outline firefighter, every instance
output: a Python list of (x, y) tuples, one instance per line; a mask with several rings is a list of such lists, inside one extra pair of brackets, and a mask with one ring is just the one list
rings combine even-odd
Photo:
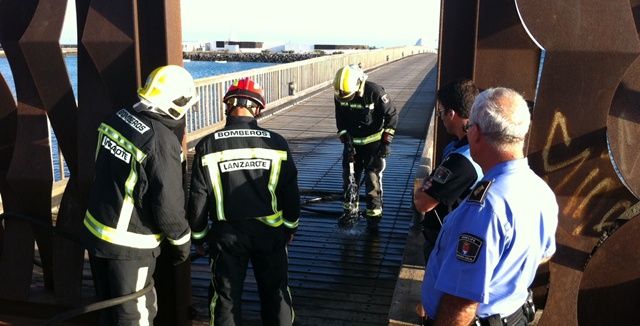
[(342, 163), (343, 169), (343, 190), (345, 194), (344, 210), (345, 216), (349, 215), (353, 204), (357, 209), (358, 199), (353, 203), (346, 199), (350, 197), (347, 193), (350, 183), (350, 174), (349, 163), (354, 162), (356, 188), (363, 172), (366, 190), (366, 212), (367, 228), (371, 231), (376, 231), (383, 214), (382, 187), (382, 174), (386, 165), (386, 158), (389, 154), (389, 147), (394, 136), (397, 122), (397, 116), (396, 109), (384, 88), (377, 84), (367, 80), (367, 76), (358, 65), (348, 65), (337, 70), (333, 84), (335, 93), (334, 99), (336, 123), (339, 137), (344, 146)]
[(281, 135), (258, 126), (256, 118), (265, 107), (264, 91), (250, 78), (234, 81), (223, 98), (226, 109), (227, 120), (224, 128), (205, 137), (197, 143), (193, 165), (187, 217), (193, 232), (194, 244), (207, 239), (209, 244), (212, 276), (210, 299), (211, 325), (242, 325), (241, 309), (242, 291), (248, 262), (251, 261), (258, 288), (261, 305), (261, 317), (264, 325), (292, 325), (294, 317), (287, 273), (288, 267), (287, 247), (297, 229), (300, 210), (300, 201), (297, 180), (297, 170), (286, 141)]
[[(183, 123), (183, 117), (187, 111), (198, 99), (192, 77), (184, 68), (172, 65), (156, 68), (149, 76), (144, 87), (138, 90), (139, 102), (129, 108), (121, 108), (108, 120), (99, 126), (95, 168), (96, 173), (84, 222), (87, 231), (85, 235), (97, 297), (101, 300), (117, 297), (133, 293), (151, 285), (157, 257), (160, 253), (160, 244), (163, 239), (171, 244), (170, 249), (175, 265), (189, 258), (191, 233), (185, 216), (181, 161), (181, 145), (173, 131)], [(100, 318), (100, 325), (136, 325), (151, 324), (157, 312), (155, 290), (153, 289), (141, 297), (104, 310)]]

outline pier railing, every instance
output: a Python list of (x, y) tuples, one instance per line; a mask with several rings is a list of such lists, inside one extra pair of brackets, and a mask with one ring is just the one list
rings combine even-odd
[[(222, 102), (222, 97), (230, 85), (234, 80), (246, 77), (250, 77), (259, 83), (265, 91), (267, 106), (266, 115), (273, 108), (320, 89), (331, 83), (337, 69), (348, 64), (361, 64), (364, 70), (370, 70), (385, 64), (410, 56), (433, 51), (421, 46), (410, 46), (372, 50), (366, 50), (350, 53), (329, 55), (297, 62), (283, 64), (210, 77), (195, 80), (200, 99), (193, 109), (188, 112), (186, 116), (187, 140), (197, 139), (216, 129), (221, 128), (225, 122), (224, 108)], [(53, 167), (56, 182), (64, 181), (68, 174), (63, 163), (56, 159)], [(59, 148), (53, 148), (58, 153), (53, 153), (52, 157), (62, 157)]]

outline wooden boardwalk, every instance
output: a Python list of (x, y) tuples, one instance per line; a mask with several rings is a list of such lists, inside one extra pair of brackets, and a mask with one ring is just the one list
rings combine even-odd
[[(289, 250), (289, 274), (297, 325), (386, 325), (407, 236), (413, 214), (411, 207), (413, 180), (422, 153), (428, 118), (433, 107), (436, 76), (436, 55), (427, 54), (414, 56), (389, 64), (369, 73), (369, 79), (384, 86), (400, 112), (398, 127), (383, 176), (384, 194), (384, 215), (378, 234), (370, 234), (364, 230), (364, 222), (347, 235), (336, 228), (336, 218), (341, 212), (341, 200), (328, 201), (308, 206), (325, 213), (303, 211), (298, 232)], [(328, 88), (263, 121), (259, 125), (280, 133), (288, 140), (299, 171), (299, 185), (306, 199), (316, 193), (341, 193), (341, 156), (342, 146), (336, 136), (332, 90)], [(210, 275), (208, 263), (204, 258), (193, 262), (192, 272), (194, 304), (198, 312), (196, 326), (208, 323), (207, 290)], [(258, 294), (253, 274), (248, 272), (243, 299), (243, 318), (246, 325), (260, 325)]]
[[(336, 229), (336, 220), (342, 209), (341, 200), (325, 201), (305, 207), (321, 211), (320, 213), (303, 210), (299, 229), (289, 250), (289, 277), (297, 325), (387, 325), (397, 280), (413, 215), (411, 207), (413, 180), (421, 158), (428, 119), (434, 106), (436, 74), (436, 54), (425, 54), (408, 57), (369, 72), (369, 79), (385, 87), (399, 111), (399, 123), (383, 177), (384, 193), (384, 214), (378, 234), (366, 233), (364, 220), (354, 231), (347, 234)], [(260, 121), (260, 125), (280, 133), (288, 140), (299, 171), (299, 185), (306, 200), (319, 193), (341, 194), (341, 158), (342, 146), (336, 136), (332, 88), (327, 88), (270, 117)], [(196, 259), (192, 265), (193, 304), (198, 313), (193, 325), (208, 325), (208, 289), (210, 273), (207, 259)], [(249, 270), (243, 295), (243, 317), (245, 325), (261, 325), (259, 314), (260, 308), (256, 285), (253, 275)], [(55, 299), (43, 289), (42, 270), (37, 265), (34, 269), (33, 302), (54, 303)], [(39, 325), (38, 317), (0, 316), (0, 325)], [(89, 302), (95, 300), (88, 261), (84, 266), (82, 296)], [(56, 315), (54, 311), (41, 313), (46, 316)]]

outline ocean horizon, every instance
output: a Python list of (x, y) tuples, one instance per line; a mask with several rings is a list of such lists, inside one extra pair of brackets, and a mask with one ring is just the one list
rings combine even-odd
[[(219, 75), (275, 65), (279, 63), (249, 62), (225, 62), (203, 61), (184, 61), (184, 66), (192, 75), (196, 79)], [(64, 58), (67, 70), (74, 94), (77, 100), (77, 55), (65, 55)], [(0, 57), (0, 72), (15, 98), (16, 93), (13, 75), (7, 57)], [(57, 140), (52, 128), (51, 131), (51, 141), (53, 164), (54, 181), (62, 180), (58, 169), (57, 168), (59, 159), (57, 152)], [(65, 176), (70, 175), (65, 163)]]
[[(277, 65), (279, 63), (251, 62), (237, 62), (193, 61), (185, 60), (183, 64), (186, 70), (190, 72), (194, 79), (204, 78), (219, 75), (241, 71)], [(77, 55), (65, 55), (64, 58), (67, 70), (74, 93), (77, 99)], [(0, 71), (15, 98), (16, 94), (14, 80), (7, 57), (0, 57)]]

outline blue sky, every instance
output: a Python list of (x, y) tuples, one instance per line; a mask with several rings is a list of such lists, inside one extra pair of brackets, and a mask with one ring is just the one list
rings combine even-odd
[[(422, 38), (425, 45), (435, 47), (437, 44), (440, 0), (394, 0), (385, 2), (366, 0), (324, 0), (311, 2), (288, 0), (275, 0), (271, 1), (251, 0), (222, 2), (211, 0), (181, 0), (183, 41), (188, 42), (226, 40), (276, 42), (298, 44), (353, 44), (385, 47), (415, 44), (418, 39)], [(74, 2), (68, 1), (67, 15), (61, 37), (61, 43), (76, 43), (75, 13)]]

